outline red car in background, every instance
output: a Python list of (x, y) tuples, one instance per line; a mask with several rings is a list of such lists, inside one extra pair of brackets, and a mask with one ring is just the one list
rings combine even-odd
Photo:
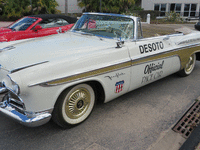
[(43, 14), (39, 15), (33, 15), (24, 17), (18, 20), (10, 25), (9, 26), (0, 28), (0, 42), (6, 42), (24, 39), (38, 37), (46, 36), (59, 33), (65, 32), (71, 28), (77, 20), (76, 18), (71, 17), (62, 15), (52, 14)]

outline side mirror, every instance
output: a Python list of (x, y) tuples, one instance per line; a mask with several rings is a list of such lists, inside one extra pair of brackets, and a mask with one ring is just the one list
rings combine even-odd
[(43, 28), (39, 25), (37, 25), (34, 29), (34, 31), (37, 31), (42, 29)]

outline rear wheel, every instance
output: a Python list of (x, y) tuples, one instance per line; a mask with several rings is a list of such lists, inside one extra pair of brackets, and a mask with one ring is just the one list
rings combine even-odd
[(196, 60), (196, 54), (192, 54), (189, 58), (189, 59), (185, 67), (185, 68), (178, 72), (178, 76), (179, 75), (183, 77), (187, 76), (191, 74), (195, 66)]
[(95, 94), (93, 89), (90, 85), (86, 84), (80, 84), (66, 90), (58, 99), (55, 106), (53, 113), (52, 118), (54, 121), (55, 122), (62, 127), (68, 127), (79, 124), (80, 123), (87, 119), (88, 117), (91, 113), (93, 109), (95, 102)]

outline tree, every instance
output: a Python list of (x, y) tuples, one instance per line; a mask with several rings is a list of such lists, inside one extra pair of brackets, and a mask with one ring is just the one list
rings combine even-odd
[[(29, 15), (33, 13), (34, 14), (52, 14), (60, 12), (55, 8), (59, 5), (58, 4), (56, 1), (56, 0), (21, 0), (0, 0), (1, 4), (0, 5), (0, 9), (2, 6), (2, 14), (8, 18), (13, 17), (21, 17), (25, 15)], [(30, 3), (31, 1), (32, 3), (32, 4)]]
[(11, 16), (16, 17), (20, 17), (22, 14), (27, 12), (28, 11), (27, 7), (30, 3), (29, 0), (22, 0), (24, 1), (18, 0), (6, 0), (3, 2), (5, 2), (3, 15), (8, 17), (9, 19)]
[(4, 10), (5, 0), (0, 0), (0, 15), (3, 15)]
[[(135, 2), (135, 0), (101, 0), (102, 2), (102, 12), (113, 13), (123, 13), (127, 11), (132, 7), (134, 6)], [(89, 12), (93, 11), (98, 12), (100, 11), (100, 0), (79, 0), (79, 4), (78, 4), (81, 8), (84, 7), (85, 7), (85, 10)]]
[(56, 0), (32, 0), (32, 6), (34, 15), (35, 14), (47, 14), (45, 13), (50, 14), (54, 14), (59, 12), (60, 11), (56, 10), (57, 5), (58, 7), (58, 2), (57, 4)]

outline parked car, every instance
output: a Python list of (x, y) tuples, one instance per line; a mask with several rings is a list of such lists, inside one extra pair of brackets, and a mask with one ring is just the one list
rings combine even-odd
[(88, 118), (92, 111), (96, 101), (108, 102), (130, 91), (138, 88), (177, 72), (182, 76), (187, 76), (191, 74), (195, 66), (196, 59), (200, 61), (200, 33), (196, 31), (187, 35), (179, 34), (160, 36), (148, 38), (142, 38), (141, 22), (139, 17), (114, 14), (96, 13), (84, 13), (69, 32), (30, 40), (0, 48), (0, 92), (3, 98), (0, 104), (0, 112), (24, 125), (32, 127), (41, 125), (48, 122), (52, 118), (59, 126), (64, 127), (72, 126), (81, 123)]
[(38, 37), (40, 37), (55, 34), (56, 34), (59, 32), (65, 32), (69, 30), (74, 24), (77, 20), (76, 18), (69, 17), (69, 16), (53, 14), (42, 14), (40, 15), (33, 15), (24, 17), (18, 20), (10, 25), (9, 26), (0, 28), (0, 42), (6, 42), (24, 39)]
[(194, 25), (195, 29), (200, 31), (200, 21), (198, 22)]

